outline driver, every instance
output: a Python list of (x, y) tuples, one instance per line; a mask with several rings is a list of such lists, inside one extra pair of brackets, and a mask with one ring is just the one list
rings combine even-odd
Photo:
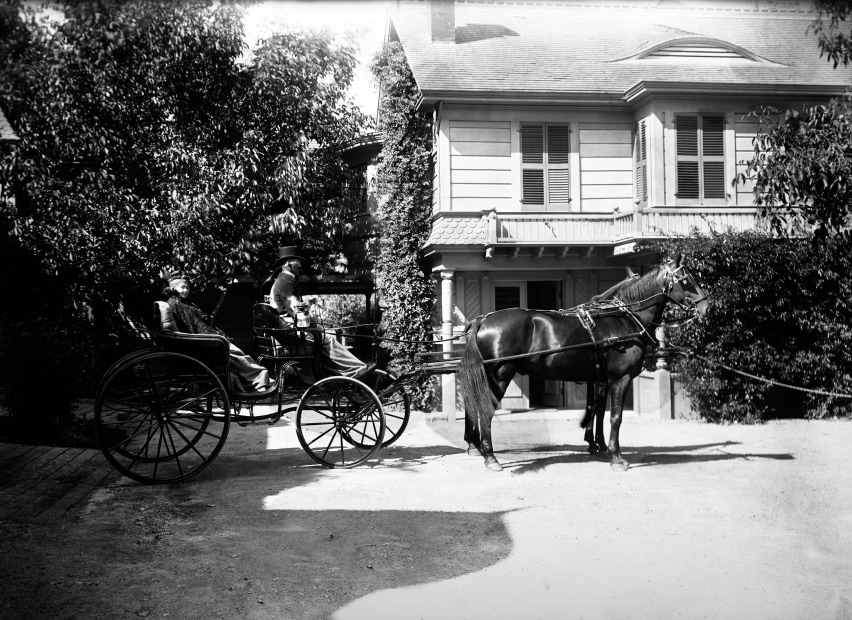
[[(271, 288), (271, 302), (281, 314), (282, 320), (288, 328), (297, 324), (297, 314), (304, 311), (304, 304), (302, 300), (298, 277), (302, 272), (304, 259), (298, 255), (296, 246), (287, 246), (279, 249), (279, 258), (273, 266), (273, 277), (280, 267), (280, 270)], [(371, 374), (376, 367), (375, 363), (365, 363), (355, 356), (334, 337), (324, 332), (321, 359), (323, 367), (331, 373), (361, 379)]]

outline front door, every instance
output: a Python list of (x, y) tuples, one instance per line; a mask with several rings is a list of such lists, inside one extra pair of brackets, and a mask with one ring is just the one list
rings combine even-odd
[[(558, 310), (562, 308), (562, 286), (560, 281), (529, 281), (527, 285), (528, 308), (538, 310)], [(563, 381), (545, 380), (538, 377), (530, 376), (529, 380), (530, 386), (530, 407), (552, 407), (559, 408), (563, 406)]]

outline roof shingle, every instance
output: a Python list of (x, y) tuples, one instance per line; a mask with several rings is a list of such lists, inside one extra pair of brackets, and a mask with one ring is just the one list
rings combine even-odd
[[(589, 3), (514, 3), (455, 0), (456, 43), (431, 42), (428, 3), (401, 4), (391, 18), (424, 97), (436, 94), (499, 92), (506, 96), (565, 95), (580, 93), (620, 96), (641, 81), (744, 85), (751, 84), (835, 87), (839, 92), (852, 82), (852, 68), (835, 68), (819, 55), (816, 37), (808, 30), (816, 14), (799, 10), (749, 10), (753, 3), (726, 4), (726, 8), (680, 8), (631, 5), (590, 7)], [(639, 54), (661, 44), (697, 38), (732, 44), (756, 56), (757, 60), (742, 58), (669, 59), (635, 59)]]

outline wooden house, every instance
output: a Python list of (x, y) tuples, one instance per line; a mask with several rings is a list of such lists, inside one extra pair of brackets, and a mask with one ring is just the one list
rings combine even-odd
[[(544, 309), (570, 308), (625, 277), (625, 265), (640, 268), (656, 259), (635, 253), (636, 242), (698, 230), (748, 229), (760, 225), (751, 187), (733, 182), (752, 154), (757, 125), (751, 113), (769, 106), (784, 110), (825, 102), (852, 84), (852, 70), (820, 59), (816, 36), (809, 30), (815, 18), (809, 3), (777, 0), (567, 1), (436, 0), (398, 3), (389, 19), (388, 38), (400, 42), (421, 93), (420, 109), (432, 115), (434, 176), (432, 232), (422, 252), (435, 278), (440, 311), (438, 332), (445, 338), (462, 332), (466, 321), (489, 311), (516, 306)], [(586, 392), (579, 386), (519, 377), (502, 403), (507, 408), (584, 406)], [(443, 378), (443, 409), (452, 415), (458, 399), (452, 374)]]

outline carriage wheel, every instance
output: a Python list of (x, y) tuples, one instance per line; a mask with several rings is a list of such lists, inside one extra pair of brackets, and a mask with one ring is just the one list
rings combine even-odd
[(375, 392), (359, 381), (348, 377), (333, 376), (322, 379), (308, 388), (302, 397), (297, 408), (296, 425), (298, 439), (306, 453), (315, 461), (328, 468), (348, 468), (361, 464), (372, 456), (381, 446), (385, 434), (386, 424), (382, 405)]
[(375, 378), (374, 388), (381, 402), (385, 414), (386, 424), (385, 438), (382, 447), (386, 447), (394, 443), (407, 427), (410, 416), (410, 398), (402, 386), (395, 385), (396, 377), (385, 371), (376, 369), (373, 374)]
[(125, 476), (144, 483), (170, 483), (188, 479), (205, 469), (219, 453), (228, 434), (231, 409), (228, 395), (221, 381), (206, 365), (191, 357), (178, 353), (156, 352), (143, 355), (132, 355), (113, 370), (99, 390), (95, 405), (94, 418), (99, 445), (106, 458)]

